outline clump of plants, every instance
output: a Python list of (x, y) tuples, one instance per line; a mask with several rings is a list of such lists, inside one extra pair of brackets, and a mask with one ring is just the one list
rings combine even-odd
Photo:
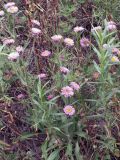
[[(74, 160), (83, 160), (88, 159), (95, 160), (99, 159), (110, 160), (112, 156), (118, 158), (120, 154), (119, 139), (119, 124), (120, 89), (119, 84), (120, 46), (116, 23), (112, 21), (105, 20), (100, 23), (104, 25), (96, 27), (92, 25), (90, 34), (86, 35), (86, 29), (82, 25), (74, 27), (69, 36), (64, 36), (64, 31), (59, 34), (59, 29), (55, 34), (48, 37), (46, 32), (42, 30), (41, 25), (42, 22), (35, 18), (30, 18), (29, 21), (30, 25), (25, 32), (27, 20), (23, 13), (14, 2), (4, 4), (4, 10), (0, 11), (1, 32), (0, 37), (1, 42), (0, 47), (0, 80), (0, 103), (12, 107), (19, 104), (24, 108), (25, 113), (25, 117), (21, 117), (21, 120), (29, 125), (30, 131), (26, 134), (16, 131), (18, 135), (13, 140), (10, 144), (2, 139), (0, 140), (0, 144), (2, 151), (1, 157), (3, 157), (4, 150), (10, 146), (19, 144), (20, 142), (38, 135), (45, 135), (44, 142), (37, 148), (40, 152), (41, 159), (46, 160), (55, 160), (59, 159)], [(5, 109), (0, 109), (1, 115), (5, 112), (10, 115), (10, 120), (13, 124), (15, 118), (13, 114)], [(34, 159), (34, 153), (30, 150), (28, 154), (23, 158)], [(41, 40), (48, 41), (48, 46), (45, 41), (41, 46), (38, 45)], [(2, 131), (4, 128), (4, 124), (0, 124)], [(23, 39), (21, 39), (21, 33), (24, 34)]]

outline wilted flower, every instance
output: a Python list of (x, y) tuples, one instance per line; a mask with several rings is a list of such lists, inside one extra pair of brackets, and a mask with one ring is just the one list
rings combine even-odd
[(119, 54), (120, 52), (120, 50), (117, 48), (113, 48), (112, 50), (112, 54), (113, 53)]
[(69, 73), (70, 72), (68, 68), (64, 67), (60, 67), (60, 71), (65, 74)]
[(15, 2), (8, 2), (8, 3), (4, 5), (5, 10), (6, 9), (12, 6), (15, 6)]
[(80, 88), (80, 86), (75, 82), (71, 82), (70, 85), (74, 90), (78, 91)]
[(74, 41), (70, 38), (65, 38), (64, 41), (65, 44), (70, 47), (73, 46), (74, 46)]
[(4, 38), (3, 41), (4, 46), (5, 45), (12, 44), (16, 41), (15, 40), (10, 38)]
[(91, 31), (93, 32), (94, 31), (101, 31), (102, 29), (102, 27), (100, 26), (96, 26), (98, 27), (93, 27)]
[(55, 35), (50, 38), (55, 42), (59, 42), (63, 39), (62, 35)]
[(66, 97), (70, 97), (74, 95), (74, 92), (72, 88), (68, 86), (64, 87), (61, 89), (61, 95), (65, 96)]
[(69, 105), (68, 105), (64, 107), (63, 110), (65, 114), (71, 116), (75, 114), (75, 108), (73, 106)]
[(38, 77), (39, 79), (44, 78), (46, 78), (48, 76), (44, 73), (42, 73), (38, 75)]
[(73, 32), (77, 32), (76, 33), (84, 30), (84, 28), (80, 26), (76, 26), (73, 30), (75, 31)]
[(4, 14), (5, 14), (3, 10), (0, 11), (0, 16), (4, 16)]
[(15, 60), (19, 58), (19, 53), (17, 52), (13, 52), (9, 54), (8, 57), (9, 60)]
[(42, 52), (41, 55), (43, 57), (47, 57), (51, 55), (51, 52), (47, 50), (46, 50)]
[(37, 35), (41, 33), (41, 30), (37, 28), (32, 28), (31, 30), (33, 34), (33, 35)]
[(112, 56), (111, 58), (111, 62), (115, 63), (119, 62), (119, 60), (117, 56)]
[(13, 14), (18, 12), (18, 7), (16, 6), (12, 6), (8, 8), (7, 7), (7, 12), (12, 13)]
[(82, 46), (84, 48), (89, 46), (90, 44), (90, 43), (89, 39), (85, 38), (82, 38), (80, 41), (81, 48)]
[(40, 22), (37, 20), (34, 19), (30, 21), (32, 22), (32, 23), (38, 26), (40, 26)]
[(24, 51), (24, 48), (22, 46), (18, 46), (17, 48), (16, 46), (16, 51), (19, 52), (19, 53)]

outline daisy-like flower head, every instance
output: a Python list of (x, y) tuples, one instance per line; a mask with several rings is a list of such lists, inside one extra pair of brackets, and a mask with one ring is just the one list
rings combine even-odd
[(15, 60), (17, 60), (19, 57), (19, 53), (17, 52), (13, 52), (8, 55), (8, 59), (12, 61)]
[(81, 47), (85, 48), (90, 46), (90, 42), (89, 39), (85, 38), (82, 38), (80, 41), (80, 43)]
[(43, 57), (47, 57), (51, 55), (51, 52), (47, 50), (46, 50), (42, 52), (41, 55)]
[(73, 89), (74, 90), (78, 91), (80, 88), (80, 86), (75, 82), (71, 82), (70, 85)]
[(79, 32), (84, 30), (85, 29), (81, 26), (77, 26), (73, 29), (75, 33)]
[(40, 22), (37, 20), (34, 19), (30, 21), (32, 22), (32, 23), (38, 26), (40, 26)]
[(4, 38), (3, 40), (3, 44), (6, 45), (12, 44), (15, 43), (15, 40), (10, 38)]
[(74, 46), (74, 41), (70, 38), (66, 38), (65, 37), (64, 42), (66, 45), (66, 46), (70, 47)]
[(75, 114), (75, 108), (74, 107), (70, 105), (66, 105), (63, 109), (64, 113), (67, 115), (71, 116)]
[(112, 56), (111, 58), (111, 62), (115, 63), (120, 62), (117, 56)]
[(39, 80), (40, 79), (45, 78), (48, 76), (44, 73), (42, 73), (38, 75)]
[(39, 35), (41, 32), (41, 30), (37, 28), (32, 28), (31, 31), (33, 35)]
[(7, 10), (8, 13), (12, 13), (13, 14), (18, 12), (18, 7), (16, 6), (10, 6), (12, 7), (8, 7)]
[(5, 10), (6, 9), (12, 6), (15, 6), (15, 2), (8, 2), (8, 3), (4, 5)]
[(60, 42), (63, 38), (62, 35), (55, 35), (51, 37), (52, 41), (56, 42)]
[(4, 14), (5, 14), (3, 10), (0, 11), (0, 16), (4, 16)]
[(72, 88), (68, 86), (64, 87), (61, 89), (61, 95), (63, 95), (65, 97), (70, 97), (74, 95), (74, 92)]
[(22, 46), (18, 46), (17, 48), (16, 46), (16, 51), (19, 52), (19, 53), (24, 51), (24, 48)]
[(93, 27), (91, 31), (94, 32), (94, 31), (98, 31), (98, 32), (102, 30), (102, 27), (100, 26), (96, 26), (98, 27)]
[(69, 73), (70, 72), (68, 68), (64, 67), (60, 67), (60, 71), (65, 74)]

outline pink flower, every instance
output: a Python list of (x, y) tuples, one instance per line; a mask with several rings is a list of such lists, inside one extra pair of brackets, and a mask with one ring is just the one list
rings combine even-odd
[(8, 2), (8, 3), (4, 5), (5, 10), (6, 9), (12, 6), (15, 6), (15, 2)]
[(74, 90), (78, 91), (80, 88), (80, 86), (75, 82), (71, 82), (70, 85)]
[(24, 51), (24, 48), (22, 46), (18, 46), (17, 48), (16, 46), (16, 51), (19, 52), (19, 53)]
[(65, 74), (69, 73), (70, 72), (68, 68), (64, 67), (60, 67), (60, 71)]
[(66, 45), (67, 46), (71, 47), (74, 46), (74, 41), (70, 38), (66, 38), (65, 37), (64, 42)]
[(81, 47), (86, 48), (84, 47), (89, 47), (90, 43), (90, 41), (86, 38), (82, 38), (80, 41), (80, 43)]
[(117, 30), (116, 23), (112, 21), (110, 21), (107, 23), (107, 27), (106, 27), (108, 31), (116, 31)]
[(0, 11), (0, 16), (4, 16), (4, 14), (5, 14), (3, 10)]
[(19, 53), (17, 52), (13, 52), (9, 54), (8, 57), (9, 60), (15, 60), (19, 58)]
[(37, 28), (32, 28), (31, 30), (33, 35), (39, 35), (41, 32), (41, 30)]
[(64, 87), (61, 89), (61, 95), (65, 96), (66, 97), (70, 97), (74, 95), (74, 92), (72, 88), (68, 86)]
[(63, 39), (62, 35), (55, 35), (50, 38), (55, 42), (59, 42)]
[(51, 55), (51, 52), (47, 50), (46, 50), (42, 52), (41, 55), (43, 57), (47, 57)]
[(18, 12), (18, 7), (16, 6), (12, 6), (7, 8), (7, 12), (10, 13), (14, 14), (14, 13)]
[(63, 109), (64, 113), (67, 115), (71, 116), (75, 114), (75, 108), (74, 107), (70, 105), (66, 105)]
[(48, 76), (44, 73), (42, 73), (38, 75), (39, 80), (40, 79), (45, 78)]
[(47, 99), (50, 100), (53, 98), (53, 95), (51, 94), (47, 96)]
[(38, 26), (40, 26), (40, 22), (34, 19), (30, 21), (32, 22), (32, 23)]
[(10, 38), (4, 38), (3, 40), (3, 44), (6, 45), (12, 44), (15, 43), (15, 40)]
[(77, 26), (73, 29), (75, 33), (79, 32), (84, 30), (84, 28), (80, 26), (81, 27)]
[(18, 99), (23, 99), (25, 97), (24, 94), (23, 95), (22, 93), (18, 95), (17, 98)]

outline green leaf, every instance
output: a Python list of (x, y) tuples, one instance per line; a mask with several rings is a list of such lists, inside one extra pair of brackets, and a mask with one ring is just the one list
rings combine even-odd
[(101, 74), (100, 68), (98, 64), (94, 61), (93, 60), (94, 66), (99, 73)]
[(59, 158), (59, 150), (58, 149), (54, 151), (49, 155), (50, 156), (46, 159), (49, 160), (58, 160)]
[(82, 155), (80, 153), (80, 148), (78, 143), (77, 141), (75, 148), (75, 152), (76, 160), (83, 160)]

